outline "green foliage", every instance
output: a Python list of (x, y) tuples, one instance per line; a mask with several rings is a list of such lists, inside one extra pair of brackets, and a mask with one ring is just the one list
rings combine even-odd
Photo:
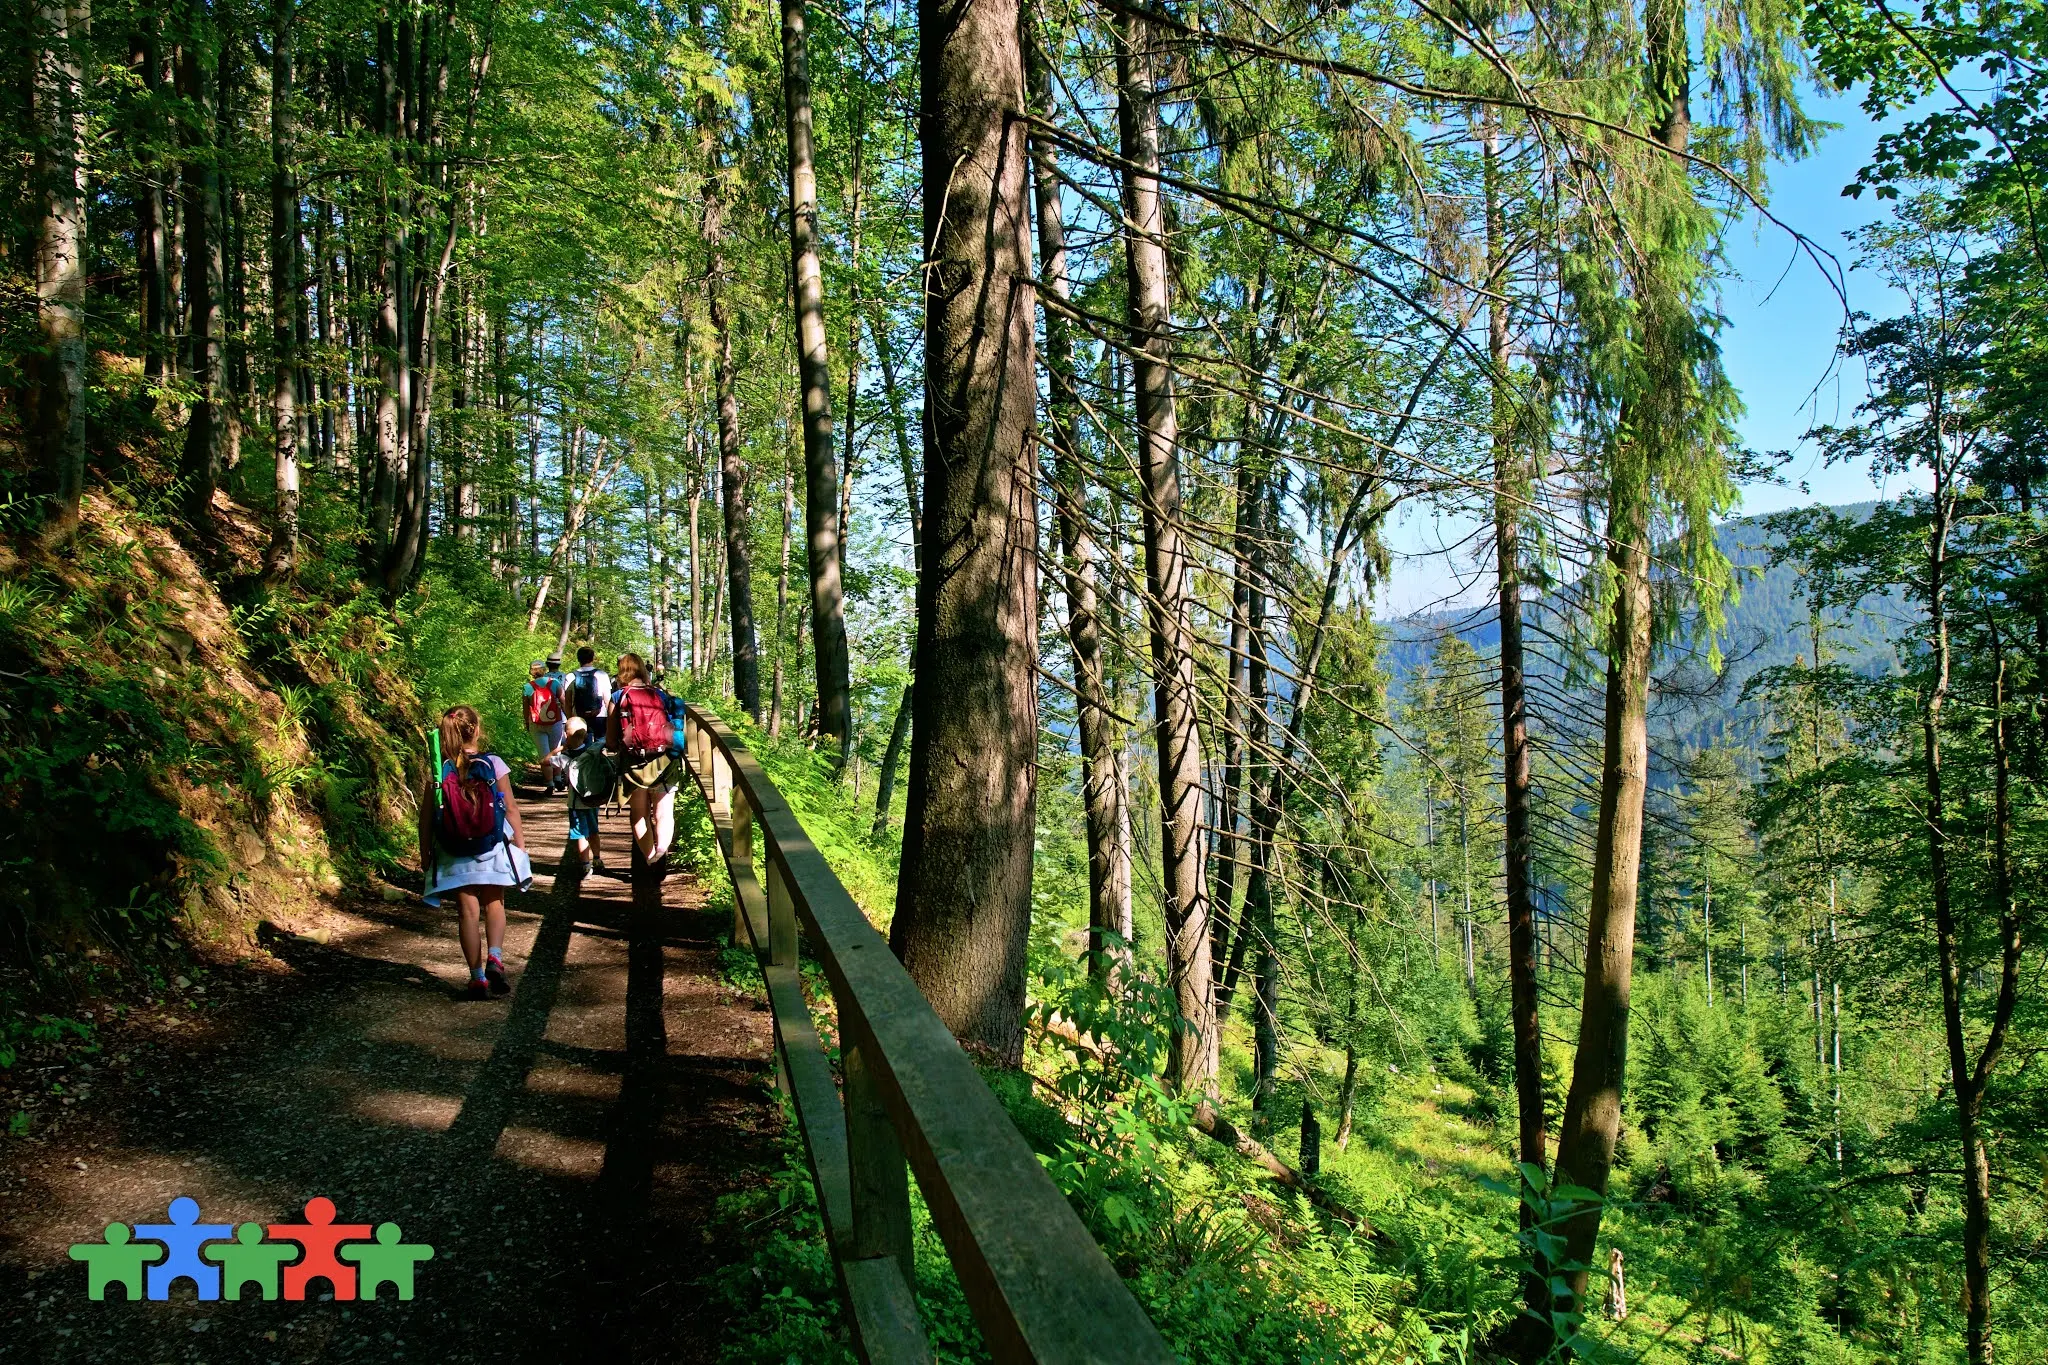
[[(426, 724), (435, 723), (446, 708), (460, 703), (474, 706), (482, 719), (486, 746), (515, 765), (534, 755), (524, 721), (523, 690), (529, 678), (529, 666), (553, 652), (556, 642), (551, 632), (524, 633), (498, 587), (437, 568), (429, 572), (416, 593), (401, 606), (402, 643)], [(407, 737), (425, 755), (425, 732)]]
[(1362, 1241), (1341, 1225), (1329, 1223), (1301, 1197), (1259, 1187), (1234, 1158), (1217, 1158), (1189, 1128), (1194, 1103), (1167, 1088), (1162, 1073), (1176, 1006), (1170, 988), (1141, 974), (1125, 977), (1120, 989), (1109, 989), (1081, 963), (1050, 950), (1036, 954), (1035, 1007), (1058, 1060), (1050, 1090), (1067, 1132), (1043, 1161), (1174, 1348), (1184, 1359), (1277, 1362), (1432, 1359), (1445, 1349), (1425, 1316), (1411, 1307), (1412, 1282), (1380, 1266)]
[(302, 872), (318, 877), (391, 858), (392, 818), (406, 784), (404, 756), (387, 742), (391, 722), (411, 710), (411, 692), (379, 655), (390, 638), (390, 622), (373, 600), (234, 584), (240, 595), (224, 604), (175, 539), (160, 507), (118, 486), (88, 508), (92, 535), (63, 563), (31, 557), (0, 584), (0, 649), (19, 662), (0, 719), (0, 809), (18, 832), (0, 861), (0, 957), (33, 965), (53, 946), (73, 954), (92, 942), (144, 948), (166, 927), (201, 928), (193, 913), (215, 889), (243, 890), (249, 879), (232, 837), (238, 828), (259, 831)]
[(872, 812), (861, 808), (849, 789), (835, 775), (827, 758), (793, 737), (772, 738), (740, 714), (714, 701), (711, 706), (734, 730), (758, 760), (853, 899), (885, 933), (895, 907), (897, 846), (893, 835), (877, 841), (870, 832)]

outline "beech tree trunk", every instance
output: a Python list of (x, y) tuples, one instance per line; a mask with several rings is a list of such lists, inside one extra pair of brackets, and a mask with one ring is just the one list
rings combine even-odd
[[(529, 610), (527, 628), (529, 633), (538, 630), (540, 619), (551, 591), (557, 566), (561, 566), (566, 577), (571, 551), (593, 500), (602, 494), (616, 468), (609, 460), (608, 447), (602, 447), (596, 455), (590, 471), (566, 505), (563, 526), (552, 548)], [(576, 427), (564, 458), (565, 475), (575, 478), (573, 453), (582, 430)]]
[(817, 715), (820, 735), (835, 747), (837, 762), (844, 763), (852, 741), (849, 701), (850, 661), (844, 622), (839, 482), (833, 451), (833, 420), (817, 238), (817, 206), (804, 0), (781, 0), (781, 24), (798, 362), (802, 400), (805, 471), (805, 517), (817, 682)]
[(1117, 23), (1118, 126), (1126, 169), (1122, 176), (1127, 289), (1139, 442), (1149, 636), (1153, 661), (1162, 828), (1163, 907), (1169, 977), (1185, 1026), (1173, 1034), (1169, 1066), (1173, 1083), (1185, 1094), (1213, 1088), (1218, 1043), (1204, 867), (1202, 761), (1198, 729), (1194, 638), (1188, 605), (1190, 561), (1185, 541), (1177, 459), (1178, 419), (1170, 360), (1170, 316), (1153, 46), (1146, 21), (1124, 14)]
[(296, 329), (298, 204), (291, 173), (293, 131), (291, 109), (293, 78), (292, 34), (295, 0), (272, 0), (273, 30), (271, 76), (271, 213), (270, 258), (273, 335), (273, 446), (275, 461), (275, 511), (265, 570), (272, 576), (288, 575), (294, 567), (297, 548), (300, 488)]
[[(1132, 876), (1128, 844), (1121, 838), (1128, 795), (1116, 754), (1123, 741), (1107, 699), (1102, 652), (1096, 546), (1087, 522), (1087, 476), (1077, 447), (1076, 428), (1081, 406), (1076, 382), (1069, 319), (1059, 308), (1069, 297), (1068, 269), (1060, 186), (1054, 144), (1034, 137), (1031, 147), (1041, 280), (1054, 301), (1043, 308), (1046, 370), (1049, 378), (1048, 439), (1055, 457), (1053, 491), (1063, 562), (1068, 638), (1072, 655), (1089, 867), (1090, 971), (1105, 977), (1109, 968), (1108, 935), (1124, 933), (1131, 914)], [(1052, 107), (1052, 74), (1032, 35), (1032, 17), (1025, 13), (1023, 44), (1032, 97), (1041, 115)]]
[(48, 545), (68, 544), (78, 529), (85, 470), (85, 422), (84, 389), (87, 355), (84, 324), (86, 220), (85, 120), (83, 64), (89, 50), (90, 0), (38, 0), (38, 39), (32, 95), (38, 136), (37, 172), (41, 185), (41, 220), (37, 246), (38, 317), (43, 350), (35, 395), (34, 444), (44, 469), (50, 504), (41, 535)]
[(1021, 1061), (1036, 808), (1038, 534), (1032, 272), (1022, 69), (1016, 0), (924, 0), (920, 7), (920, 139), (924, 190), (926, 411), (922, 538), (926, 548), (918, 586), (911, 750), (904, 843), (891, 945), (941, 1017), (967, 1047), (1009, 1067)]

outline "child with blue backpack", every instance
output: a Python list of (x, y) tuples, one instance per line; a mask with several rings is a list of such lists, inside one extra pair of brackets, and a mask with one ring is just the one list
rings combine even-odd
[(485, 750), (479, 714), (469, 705), (456, 705), (445, 711), (435, 736), (434, 755), (437, 761), (433, 785), (423, 793), (419, 831), (421, 863), (425, 877), (424, 902), (438, 908), (451, 892), (458, 904), (460, 941), (470, 973), (465, 995), (473, 1001), (511, 992), (501, 957), (505, 928), (504, 896), (506, 888), (528, 889), (533, 877), (507, 763)]
[(607, 871), (602, 857), (598, 814), (613, 789), (613, 775), (601, 745), (593, 742), (585, 721), (579, 716), (568, 720), (562, 748), (569, 794), (568, 810), (571, 833), (583, 875), (605, 875)]

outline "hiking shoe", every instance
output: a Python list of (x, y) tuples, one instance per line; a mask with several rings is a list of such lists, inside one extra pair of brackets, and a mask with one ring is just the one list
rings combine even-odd
[(473, 977), (469, 980), (464, 999), (472, 1001), (489, 999), (491, 994), (490, 985), (484, 980), (480, 980)]
[(601, 858), (596, 858), (585, 865), (584, 872), (586, 876), (607, 876), (612, 874)]
[(488, 959), (485, 969), (489, 994), (502, 995), (509, 994), (512, 988), (508, 978), (500, 962), (495, 959)]

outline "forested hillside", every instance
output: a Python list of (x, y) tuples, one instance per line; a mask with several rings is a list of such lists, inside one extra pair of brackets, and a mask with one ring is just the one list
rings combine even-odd
[[(2008, 1362), (2048, 1359), (2048, 922), (2048, 511), (2043, 0), (1896, 10), (1876, 0), (1483, 7), (789, 0), (778, 6), (383, 0), (37, 0), (0, 16), (0, 816), (0, 1155), (65, 1141), (58, 1065), (202, 961), (223, 972), (269, 952), (258, 925), (329, 897), (396, 905), (416, 881), (430, 726), (466, 702), (498, 753), (529, 756), (522, 686), (550, 652), (628, 653), (760, 749), (812, 838), (1021, 1130), (1170, 1350), (1186, 1361)], [(1825, 456), (1924, 492), (1742, 519), (1742, 487), (1775, 472), (1736, 438), (1742, 401), (1721, 365), (1727, 236), (1759, 209), (1823, 273), (1835, 259), (1768, 206), (1823, 131), (1804, 107), (1820, 84), (1889, 130), (1854, 186), (1887, 210), (1842, 250), (1897, 306), (1846, 317), (1841, 346), (1871, 389), (1849, 422), (1810, 434)], [(719, 1231), (754, 1259), (705, 1288), (729, 1313), (705, 1360), (850, 1359), (841, 1292), (794, 1135)], [(1457, 615), (1388, 624), (1392, 518), (1412, 504), (1477, 526), (1484, 599)], [(937, 1358), (1012, 1358), (982, 1338), (941, 1200), (907, 1260)], [(717, 882), (717, 836), (687, 793), (677, 862)]]
[[(1717, 526), (1716, 544), (1736, 575), (1720, 627), (1709, 628), (1695, 616), (1666, 642), (1656, 664), (1661, 681), (1653, 693), (1654, 752), (1679, 752), (1724, 742), (1762, 754), (1766, 712), (1745, 695), (1750, 680), (1770, 670), (1794, 666), (1814, 653), (1816, 628), (1822, 633), (1821, 647), (1843, 665), (1863, 671), (1890, 671), (1896, 663), (1891, 643), (1912, 609), (1886, 594), (1836, 610), (1816, 607), (1804, 590), (1807, 566), (1786, 554), (1784, 536), (1767, 518), (1737, 517)], [(1480, 654), (1498, 656), (1499, 620), (1490, 605), (1427, 613), (1386, 623), (1387, 637), (1383, 655), (1392, 698), (1405, 701), (1445, 633), (1454, 633)], [(1529, 604), (1532, 622), (1552, 621), (1560, 636), (1568, 634), (1572, 608), (1572, 591), (1556, 590)], [(1544, 648), (1531, 652), (1530, 670), (1547, 677), (1562, 677), (1571, 663), (1567, 650)], [(1833, 513), (1854, 523), (1865, 519), (1877, 504), (1863, 503), (1834, 508)]]

